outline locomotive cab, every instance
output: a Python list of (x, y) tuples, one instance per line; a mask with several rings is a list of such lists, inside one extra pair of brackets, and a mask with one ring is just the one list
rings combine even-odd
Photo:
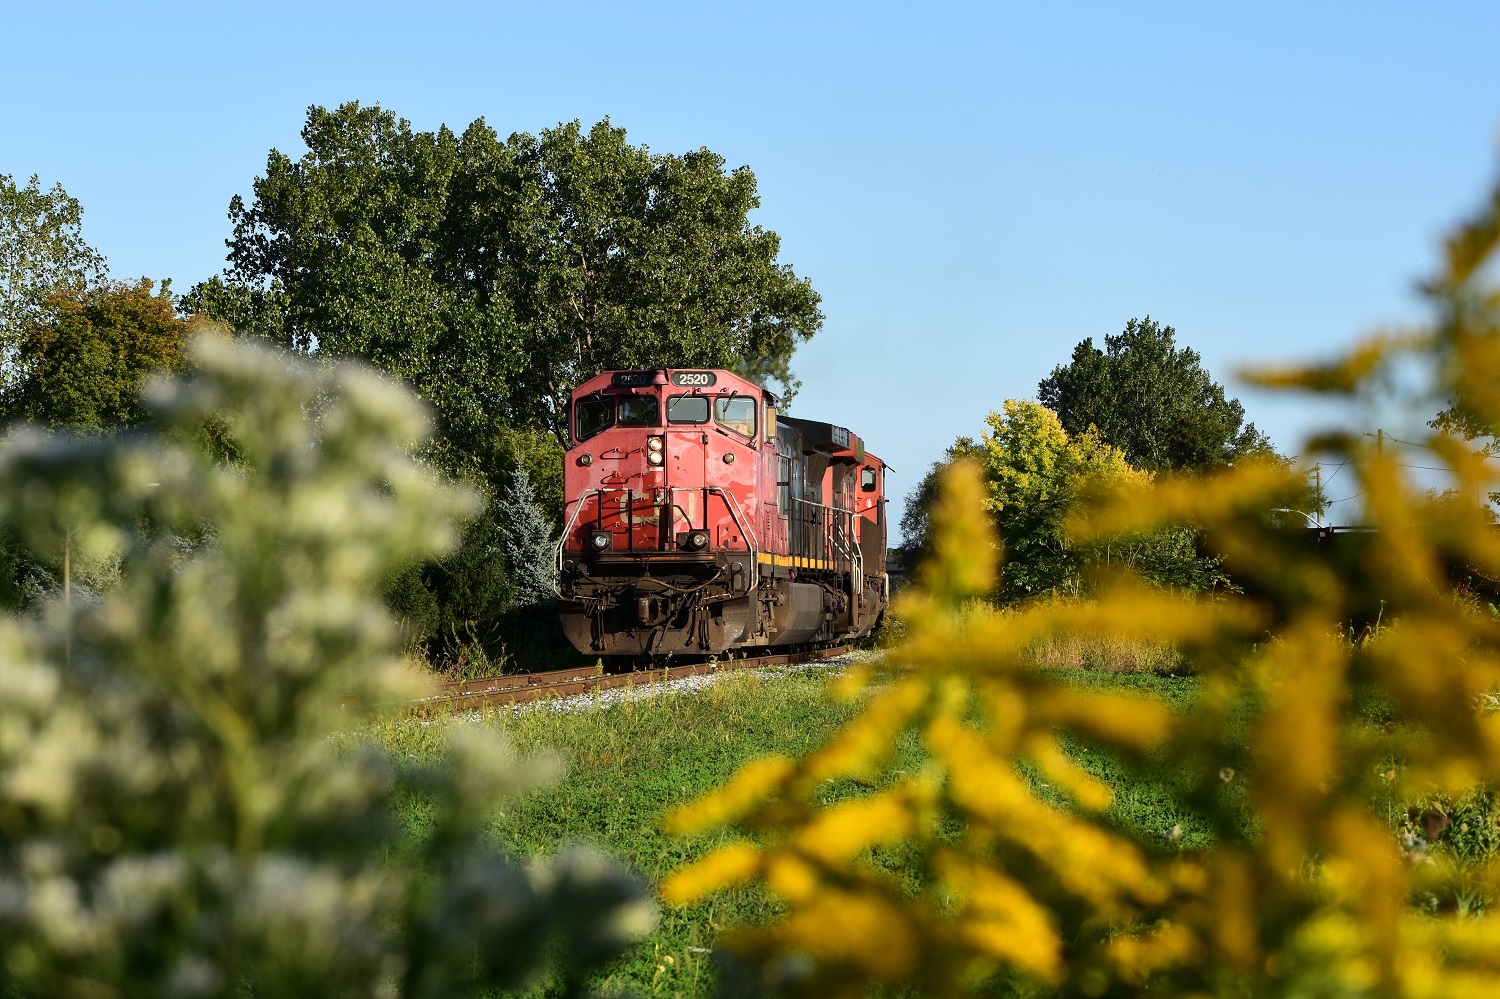
[(872, 611), (867, 575), (884, 594), (884, 469), (847, 430), (819, 436), (816, 425), (776, 415), (774, 395), (725, 370), (664, 369), (604, 372), (574, 390), (568, 419), (572, 444), (565, 456), (566, 523), (557, 549), (563, 629), (579, 650), (598, 655), (719, 654), (744, 646), (828, 641), (870, 629), (884, 605)]

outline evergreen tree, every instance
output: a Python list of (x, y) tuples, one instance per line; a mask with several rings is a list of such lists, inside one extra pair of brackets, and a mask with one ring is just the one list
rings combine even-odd
[(549, 600), (556, 595), (555, 539), (549, 519), (543, 509), (524, 467), (517, 467), (495, 510), (501, 541), (511, 573), (515, 604), (523, 607)]

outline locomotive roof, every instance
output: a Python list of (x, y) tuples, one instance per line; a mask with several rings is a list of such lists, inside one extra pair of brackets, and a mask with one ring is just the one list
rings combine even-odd
[(804, 448), (830, 452), (849, 449), (853, 446), (854, 435), (846, 428), (826, 422), (807, 420), (778, 414), (778, 422), (785, 423), (801, 431)]
[(717, 392), (729, 391), (741, 395), (755, 394), (764, 396), (774, 404), (777, 399), (774, 395), (740, 376), (725, 369), (659, 367), (635, 369), (614, 369), (603, 371), (574, 388), (573, 394), (650, 387), (654, 386), (696, 389)]

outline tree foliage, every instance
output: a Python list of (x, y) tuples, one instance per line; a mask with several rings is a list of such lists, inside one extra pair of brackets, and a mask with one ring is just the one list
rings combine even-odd
[(1072, 537), (1068, 522), (1082, 512), (1094, 495), (1145, 488), (1153, 475), (1130, 466), (1121, 450), (1105, 443), (1094, 428), (1069, 436), (1054, 413), (1035, 401), (1006, 400), (1001, 413), (990, 412), (979, 441), (959, 437), (916, 487), (903, 520), (910, 554), (919, 559), (932, 554), (931, 515), (942, 476), (956, 461), (976, 461), (988, 489), (985, 504), (1005, 558), (995, 595), (1006, 602), (1044, 594), (1077, 596), (1084, 592), (1094, 567), (1131, 566), (1155, 583), (1197, 591), (1226, 584), (1214, 561), (1198, 554), (1195, 532), (1185, 525), (1094, 543)]
[[(783, 919), (721, 937), (751, 987), (826, 997), (897, 985), (927, 994), (990, 994), (999, 979), (1069, 995), (1425, 997), (1500, 993), (1500, 899), (1493, 867), (1434, 862), (1421, 828), (1396, 834), (1390, 802), (1460, 800), (1500, 785), (1500, 634), (1494, 613), (1453, 590), (1445, 567), (1471, 563), (1500, 576), (1500, 542), (1483, 496), (1500, 478), (1482, 450), (1440, 431), (1425, 441), (1456, 483), (1453, 493), (1437, 496), (1377, 448), (1358, 424), (1315, 441), (1348, 462), (1376, 530), (1348, 560), (1330, 560), (1267, 522), (1264, 512), (1302, 484), (1283, 464), (1250, 458), (1217, 475), (1166, 476), (1122, 493), (1074, 525), (1078, 537), (1097, 540), (1194, 521), (1222, 538), (1229, 571), (1255, 585), (1208, 600), (1144, 586), (1124, 573), (1094, 601), (1045, 602), (999, 614), (965, 605), (993, 585), (994, 550), (984, 506), (992, 495), (976, 462), (955, 462), (932, 511), (933, 556), (899, 609), (909, 628), (888, 676), (857, 670), (840, 689), (867, 697), (859, 717), (808, 758), (752, 760), (727, 784), (669, 820), (684, 835), (726, 826), (739, 836), (668, 879), (663, 895), (683, 903), (727, 885), (757, 880), (787, 905)], [(1439, 395), (1463, 398), (1483, 420), (1500, 426), (1500, 297), (1493, 283), (1500, 242), (1500, 214), (1489, 210), (1457, 230), (1433, 287), (1442, 320), (1426, 332), (1367, 343), (1330, 364), (1262, 374), (1261, 384), (1342, 395), (1402, 389), (1393, 372), (1440, 371)], [(1106, 694), (1035, 666), (1025, 649), (1040, 638), (1097, 634), (1175, 643), (1199, 673), (1197, 700), (1182, 714), (1153, 699)], [(1211, 847), (1180, 851), (1170, 838), (1135, 836), (1109, 820), (1110, 789), (1092, 771), (1101, 751), (1121, 762), (1150, 760), (1183, 783), (1182, 813), (1202, 823)], [(892, 879), (880, 862), (892, 850), (928, 877), (917, 885)], [(1377, 605), (1385, 624), (1357, 642), (1342, 629)], [(893, 767), (895, 747), (917, 745), (927, 760)], [(1429, 396), (1386, 398), (1397, 412)], [(1368, 704), (1381, 704), (1386, 723), (1371, 725)], [(1225, 738), (1234, 725), (1249, 728), (1245, 740)], [(831, 796), (833, 781), (858, 792)]]
[[(479, 727), (456, 726), (442, 762), (420, 766), (387, 756), (347, 727), (376, 705), (413, 695), (417, 681), (394, 651), (395, 630), (371, 590), (395, 566), (446, 551), (474, 499), (411, 460), (425, 422), (414, 401), (364, 369), (302, 365), (282, 355), (200, 340), (190, 379), (156, 383), (145, 427), (129, 436), (17, 433), (0, 451), (0, 525), (39, 552), (116, 560), (121, 580), (91, 603), (59, 591), (36, 616), (0, 616), (0, 995), (473, 995), (492, 987), (525, 985), (554, 958), (580, 969), (607, 958), (652, 924), (641, 888), (584, 850), (522, 868), (497, 852), (487, 820), (503, 796), (547, 778), (548, 761), (521, 763)], [(196, 445), (206, 421), (224, 429), (239, 456), (231, 466)], [(415, 802), (432, 811), (428, 834), (412, 838), (395, 819), (396, 806)]]
[(956, 461), (973, 453), (976, 447), (972, 437), (960, 436), (945, 450), (943, 458), (933, 463), (907, 496), (900, 524), (903, 541), (900, 547), (904, 558), (915, 564), (930, 556), (933, 544), (931, 514), (938, 497), (943, 471)]
[[(332, 110), (310, 107), (302, 133), (308, 151), (298, 159), (272, 150), (250, 198), (232, 199), (229, 269), (185, 295), (182, 306), (310, 357), (361, 359), (403, 380), (434, 408), (438, 430), (425, 455), (441, 469), (481, 487), (492, 503), (479, 521), (493, 524), (502, 514), (496, 503), (518, 467), (525, 469), (545, 511), (560, 520), (566, 405), (573, 386), (605, 368), (668, 365), (727, 367), (795, 389), (790, 354), (822, 324), (818, 295), (781, 262), (778, 236), (748, 222), (758, 202), (754, 175), (704, 148), (680, 155), (651, 153), (606, 120), (585, 131), (578, 122), (503, 138), (481, 118), (462, 130), (419, 131), (383, 108), (349, 103)], [(514, 588), (491, 551), (495, 539), (476, 523), (460, 550), (443, 563), (408, 570), (394, 583), (395, 604), (428, 634), (489, 633), (494, 610)]]
[(987, 428), (971, 455), (979, 461), (989, 492), (987, 503), (1006, 557), (1001, 591), (1011, 594), (1064, 590), (1078, 591), (1085, 554), (1072, 545), (1065, 529), (1066, 519), (1078, 504), (1082, 490), (1090, 484), (1105, 488), (1127, 488), (1145, 483), (1147, 477), (1129, 465), (1121, 451), (1103, 442), (1095, 431), (1069, 436), (1054, 413), (1034, 401), (1006, 400), (1002, 414), (991, 412), (986, 419)]
[(274, 150), (248, 204), (237, 196), (231, 206), (230, 267), (225, 278), (199, 286), (187, 299), (189, 306), (276, 339), (301, 352), (360, 358), (410, 381), (437, 411), (447, 468), (481, 465), (494, 449), (498, 426), (545, 427), (563, 441), (566, 397), (573, 385), (604, 368), (662, 364), (725, 366), (792, 385), (789, 356), (821, 323), (817, 294), (776, 259), (780, 240), (746, 220), (759, 201), (750, 169), (725, 170), (723, 158), (705, 149), (681, 155), (652, 154), (605, 120), (585, 132), (577, 122), (504, 140), (480, 118), (458, 135), (446, 128), (422, 133), (381, 107), (350, 103), (331, 111), (312, 107), (302, 134), (309, 151), (297, 161)]
[(67, 194), (59, 183), (49, 192), (42, 192), (36, 175), (24, 187), (16, 185), (11, 175), (0, 174), (0, 376), (0, 389), (8, 388), (14, 377), (13, 358), (22, 332), (42, 321), (48, 296), (61, 289), (82, 287), (103, 278), (106, 268), (103, 257), (83, 240), (81, 232), (82, 209), (78, 201)]
[(1058, 366), (1038, 387), (1038, 401), (1057, 414), (1064, 429), (1071, 435), (1084, 434), (1092, 425), (1105, 442), (1120, 449), (1132, 465), (1148, 470), (1204, 470), (1226, 466), (1248, 455), (1266, 455), (1272, 452), (1270, 441), (1251, 424), (1244, 424), (1244, 406), (1227, 394), (1202, 366), (1200, 356), (1190, 348), (1176, 346), (1174, 328), (1160, 325), (1148, 316), (1143, 320), (1131, 319), (1120, 334), (1106, 337), (1102, 352), (1088, 337), (1075, 347), (1070, 364)]
[(18, 378), (1, 399), (6, 416), (49, 426), (98, 429), (130, 425), (141, 417), (140, 390), (151, 373), (180, 371), (184, 365), (184, 351), (191, 324), (177, 316), (167, 281), (154, 293), (152, 281), (144, 279), (134, 285), (107, 283), (56, 290), (43, 302), (44, 310), (22, 331), (13, 357)]

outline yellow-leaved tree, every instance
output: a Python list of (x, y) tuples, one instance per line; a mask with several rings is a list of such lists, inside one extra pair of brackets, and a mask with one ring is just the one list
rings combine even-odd
[[(858, 994), (881, 982), (947, 995), (989, 988), (1001, 975), (1079, 995), (1500, 996), (1500, 917), (1484, 913), (1495, 892), (1493, 868), (1430, 863), (1400, 839), (1378, 802), (1464, 795), (1500, 782), (1500, 720), (1487, 696), (1500, 689), (1500, 616), (1453, 587), (1454, 567), (1500, 578), (1500, 537), (1485, 499), (1500, 475), (1481, 447), (1440, 430), (1423, 442), (1450, 473), (1453, 489), (1436, 495), (1353, 427), (1309, 441), (1309, 449), (1341, 457), (1366, 497), (1366, 520), (1377, 529), (1333, 559), (1267, 516), (1306, 488), (1295, 469), (1248, 461), (1214, 476), (1133, 483), (1073, 522), (1075, 536), (1097, 540), (1189, 523), (1208, 533), (1245, 592), (1208, 597), (1144, 584), (1124, 573), (1101, 583), (1096, 601), (1039, 603), (1006, 613), (974, 612), (965, 602), (992, 589), (996, 567), (980, 472), (970, 463), (953, 467), (934, 513), (934, 554), (898, 608), (910, 631), (882, 674), (862, 669), (842, 678), (842, 693), (866, 697), (862, 713), (826, 746), (801, 761), (773, 757), (749, 763), (726, 785), (669, 818), (680, 834), (731, 825), (745, 836), (671, 875), (662, 893), (682, 903), (755, 879), (786, 903), (784, 919), (724, 936), (749, 987), (813, 995)], [(1428, 329), (1370, 340), (1330, 364), (1260, 373), (1262, 384), (1382, 403), (1404, 379), (1384, 376), (1423, 363), (1434, 375), (1423, 403), (1460, 402), (1470, 427), (1500, 427), (1500, 296), (1491, 267), (1500, 238), (1500, 187), (1448, 241), (1441, 271), (1429, 286), (1438, 317)], [(1198, 675), (1192, 710), (1174, 713), (1155, 700), (1098, 691), (1035, 667), (1024, 649), (1041, 638), (1085, 633), (1175, 642)], [(1187, 803), (1205, 817), (1214, 845), (1194, 852), (1133, 836), (1105, 819), (1112, 791), (1078, 763), (1080, 745), (1128, 756), (1149, 751), (1187, 784)], [(897, 881), (873, 860), (879, 849), (900, 849), (925, 874), (917, 886)], [(894, 748), (902, 738), (920, 743), (923, 765), (895, 770)], [(1389, 705), (1390, 723), (1375, 726), (1359, 706), (1374, 697)], [(1434, 910), (1413, 900), (1435, 896), (1472, 898), (1477, 904)], [(831, 796), (830, 781), (855, 777), (869, 792)], [(1383, 625), (1357, 642), (1345, 629), (1378, 614)], [(1063, 805), (1039, 794), (1041, 784), (1065, 791)]]

